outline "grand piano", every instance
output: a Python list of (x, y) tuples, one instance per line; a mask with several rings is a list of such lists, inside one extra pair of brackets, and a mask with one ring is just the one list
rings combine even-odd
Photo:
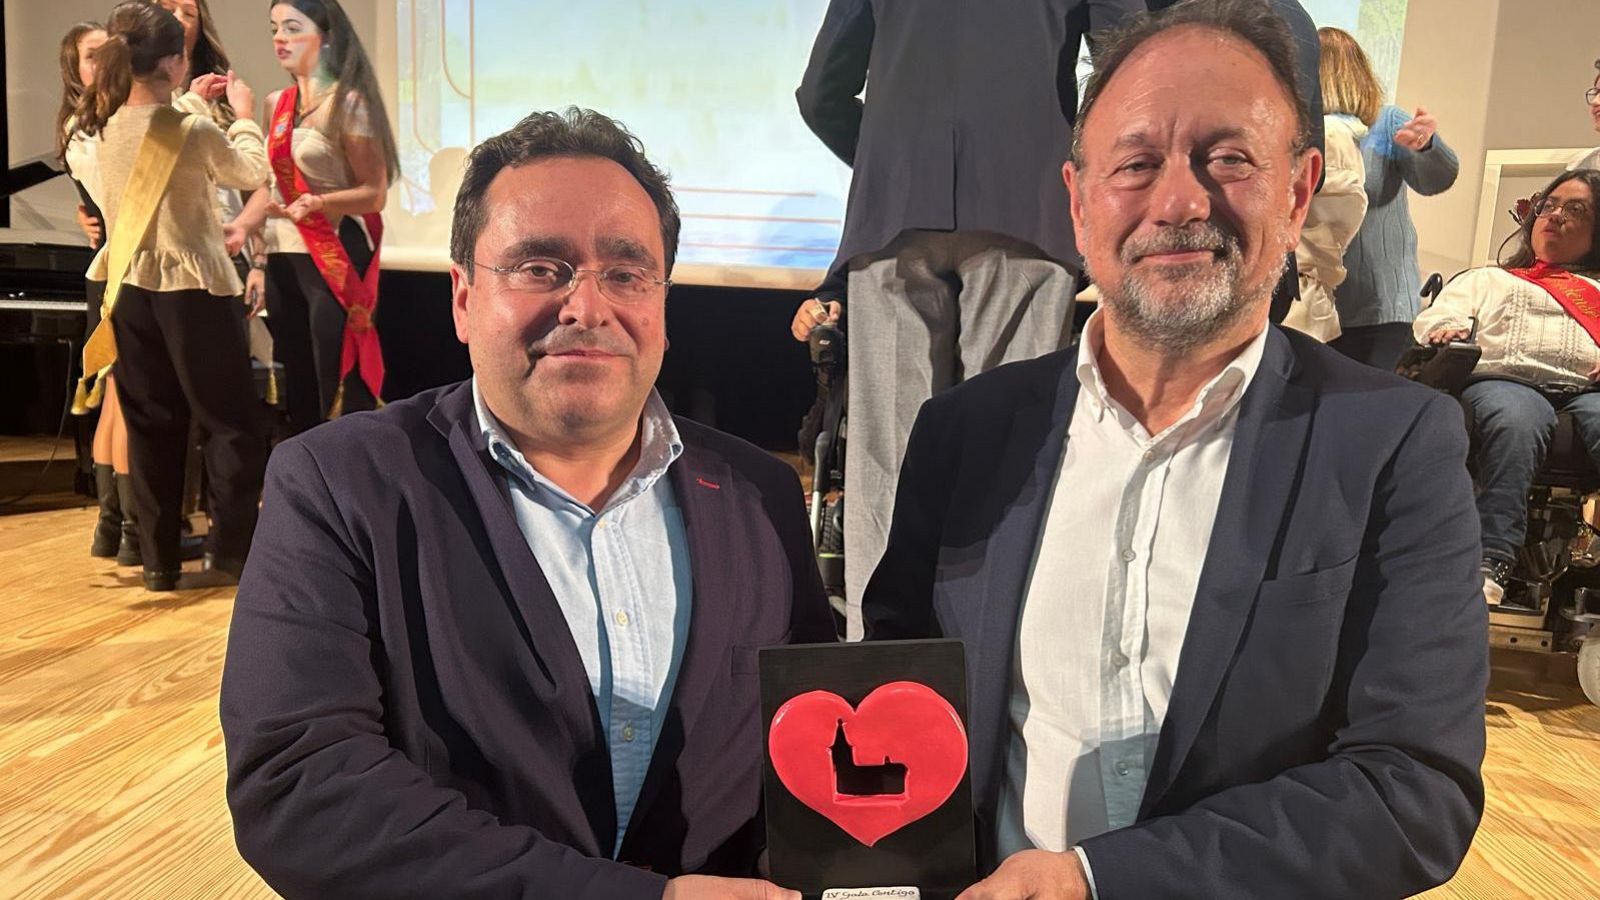
[[(76, 235), (0, 228), (0, 434), (54, 434), (63, 427), (63, 413), (79, 369), (87, 318), (83, 277), (93, 253)], [(65, 434), (74, 436), (79, 447), (74, 486), (83, 493), (92, 493), (86, 438), (81, 423), (70, 417), (64, 424)]]

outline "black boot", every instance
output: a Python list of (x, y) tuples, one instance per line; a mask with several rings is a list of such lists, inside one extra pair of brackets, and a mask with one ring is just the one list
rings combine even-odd
[(99, 517), (95, 528), (90, 552), (92, 557), (109, 558), (117, 556), (122, 531), (123, 515), (114, 472), (110, 465), (95, 463), (93, 467), (94, 482), (99, 505)]
[(137, 517), (135, 513), (135, 505), (131, 476), (117, 472), (115, 479), (117, 491), (123, 513), (120, 544), (116, 554), (117, 564), (125, 566), (141, 566), (143, 561), (140, 545)]

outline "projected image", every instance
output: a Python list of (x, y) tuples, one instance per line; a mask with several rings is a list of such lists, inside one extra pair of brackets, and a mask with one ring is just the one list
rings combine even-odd
[[(586, 0), (560, 3), (526, 0), (401, 0), (393, 6), (395, 46), (378, 48), (391, 92), (403, 174), (385, 214), (391, 229), (386, 243), (396, 259), (445, 261), (450, 212), (466, 151), (484, 137), (507, 129), (531, 110), (579, 104), (618, 118), (642, 139), (653, 161), (669, 170), (683, 214), (680, 280), (811, 286), (832, 261), (842, 229), (850, 172), (809, 133), (793, 99), (828, 0)], [(1316, 22), (1355, 32), (1391, 89), (1397, 69), (1407, 0), (1301, 0)], [(766, 272), (753, 280), (737, 273)]]
[(679, 264), (819, 270), (830, 264), (840, 233), (850, 172), (815, 139), (798, 116), (793, 97), (827, 0), (732, 3), (701, 0), (585, 0), (580, 4), (531, 3), (519, 0), (404, 0), (397, 5), (397, 128), (404, 174), (393, 213), (397, 241), (441, 248), (447, 243), (449, 213), (465, 151), (486, 136), (505, 130), (531, 110), (577, 104), (617, 117), (641, 138), (654, 162), (669, 170), (684, 219)]

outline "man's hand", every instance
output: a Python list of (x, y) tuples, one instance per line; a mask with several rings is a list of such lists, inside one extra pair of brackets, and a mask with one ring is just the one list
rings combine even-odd
[(1022, 851), (1007, 858), (993, 874), (960, 894), (957, 900), (1089, 900), (1089, 887), (1077, 854), (1071, 850), (1061, 853), (1035, 849)]
[(1415, 151), (1423, 151), (1430, 145), (1437, 128), (1437, 120), (1423, 108), (1418, 107), (1413, 118), (1398, 129), (1394, 136), (1394, 142), (1402, 147)]
[(1426, 342), (1431, 345), (1443, 345), (1454, 341), (1465, 340), (1471, 335), (1470, 328), (1459, 328), (1441, 327), (1430, 332), (1426, 337)]
[(1591, 383), (1600, 381), (1600, 362), (1598, 362), (1588, 371), (1587, 378)]
[(76, 216), (78, 225), (87, 238), (92, 249), (98, 249), (103, 239), (103, 226), (100, 219), (90, 216), (85, 205), (79, 204), (76, 209)]
[(796, 311), (791, 324), (791, 334), (797, 341), (806, 342), (813, 328), (825, 324), (836, 324), (839, 320), (842, 308), (840, 303), (836, 301), (825, 302), (817, 298), (805, 300)]
[(802, 895), (796, 891), (784, 889), (764, 880), (687, 875), (671, 879), (665, 889), (662, 900), (802, 900)]

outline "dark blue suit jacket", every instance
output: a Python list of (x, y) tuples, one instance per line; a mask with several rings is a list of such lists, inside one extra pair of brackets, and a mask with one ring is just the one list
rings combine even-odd
[[(1083, 841), (1102, 900), (1163, 897), (1364, 898), (1408, 896), (1449, 879), (1465, 855), (1481, 815), (1488, 618), (1479, 587), (1479, 532), (1465, 460), (1467, 443), (1458, 406), (1449, 397), (1355, 363), (1304, 337), (1272, 328), (1262, 363), (1243, 400), (1207, 560), (1202, 569), (1172, 695), (1136, 825)], [(993, 867), (996, 806), (1002, 781), (1019, 610), (1078, 390), (1074, 348), (986, 373), (927, 402), (910, 437), (886, 555), (867, 588), (864, 607), (870, 638), (955, 637), (967, 642), (972, 774), (983, 864)]]
[[(1077, 104), (1076, 65), (1084, 35), (1116, 24), (1146, 7), (1140, 0), (831, 0), (797, 94), (801, 115), (826, 146), (854, 170), (840, 248), (832, 269), (837, 271), (858, 254), (880, 251), (905, 229), (989, 231), (1027, 241), (1062, 263), (1078, 265), (1061, 168), (1068, 156)], [(870, 77), (865, 103), (859, 97)]]
[(487, 453), (465, 383), (323, 425), (277, 447), (269, 468), (261, 521), (236, 602), (222, 686), (221, 717), (227, 748), (229, 799), (239, 851), (273, 888), (288, 897), (655, 898), (670, 874), (751, 874), (764, 839), (759, 818), (762, 751), (755, 650), (764, 645), (833, 639), (832, 624), (815, 566), (798, 480), (787, 466), (746, 443), (687, 421), (677, 422), (686, 449), (669, 471), (687, 528), (695, 586), (690, 633), (665, 724), (619, 857), (632, 866), (609, 862), (616, 831), (608, 749), (584, 668), (560, 608), (516, 523), (499, 470)]

